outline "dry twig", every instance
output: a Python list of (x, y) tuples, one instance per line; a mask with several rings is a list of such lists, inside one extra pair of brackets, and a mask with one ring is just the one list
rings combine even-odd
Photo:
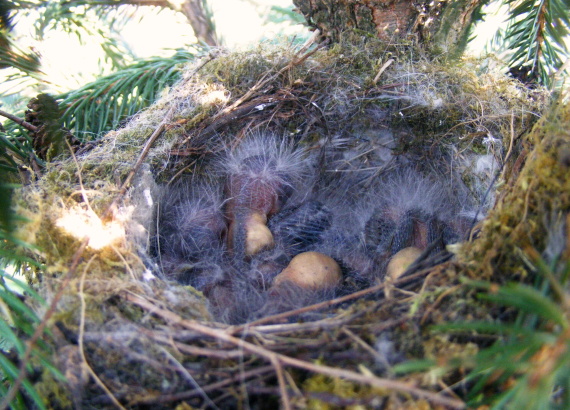
[(210, 384), (201, 388), (200, 390), (196, 389), (185, 392), (167, 395), (162, 395), (155, 397), (149, 397), (138, 399), (130, 403), (131, 406), (138, 405), (147, 405), (151, 404), (164, 403), (186, 400), (199, 395), (203, 392), (211, 392), (223, 388), (236, 382), (265, 374), (274, 370), (274, 366), (270, 365), (268, 366), (264, 366), (245, 372), (239, 374), (222, 381)]
[[(387, 286), (383, 283), (341, 297), (311, 305), (274, 315), (262, 318), (237, 327), (231, 327), (227, 329), (227, 333), (233, 335), (241, 333), (246, 329), (250, 329), (255, 326), (266, 323), (277, 321), (312, 311), (327, 308), (332, 306), (368, 295), (376, 293), (382, 290)], [(431, 269), (426, 269), (411, 275), (402, 277), (401, 279), (392, 283), (394, 285), (401, 285), (409, 282), (426, 275)]]
[(133, 303), (175, 325), (199, 332), (218, 341), (224, 342), (239, 347), (248, 353), (260, 356), (273, 363), (277, 361), (282, 364), (333, 377), (340, 377), (355, 382), (410, 394), (427, 400), (433, 403), (459, 409), (466, 407), (462, 401), (445, 397), (439, 394), (421, 389), (402, 382), (377, 377), (369, 375), (363, 375), (352, 371), (314, 364), (277, 353), (271, 351), (265, 348), (235, 337), (219, 329), (214, 329), (203, 324), (185, 319), (171, 311), (158, 308), (141, 297), (126, 292), (123, 298)]
[[(311, 46), (306, 44), (303, 48), (296, 53), (292, 60), (288, 64), (272, 75), (268, 72), (263, 75), (246, 93), (235, 101), (230, 105), (222, 110), (210, 119), (207, 126), (203, 128), (202, 133), (207, 134), (217, 129), (219, 125), (223, 125), (245, 112), (249, 112), (262, 102), (256, 102), (251, 105), (242, 105), (248, 101), (266, 85), (274, 81), (285, 72), (302, 63), (313, 54), (326, 45), (326, 41), (314, 49), (306, 52), (305, 51)], [(184, 145), (194, 138), (194, 133), (182, 141), (180, 145)], [(265, 103), (273, 103), (269, 97)]]

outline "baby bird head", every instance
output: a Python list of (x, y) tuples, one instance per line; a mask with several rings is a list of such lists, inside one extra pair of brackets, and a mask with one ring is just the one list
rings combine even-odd
[(226, 187), (229, 199), (228, 208), (229, 212), (234, 208), (244, 208), (259, 212), (269, 216), (277, 213), (283, 204), (299, 186), (304, 176), (306, 176), (311, 166), (311, 159), (302, 149), (296, 148), (290, 143), (273, 135), (256, 134), (249, 137), (245, 140), (234, 150), (228, 150), (223, 161), (223, 168), (227, 178)]
[(311, 160), (302, 149), (294, 148), (291, 144), (272, 135), (257, 134), (249, 137), (233, 151), (228, 151), (223, 161), (223, 166), (226, 177), (226, 190), (228, 198), (226, 209), (226, 214), (229, 220), (228, 246), (236, 254), (251, 256), (274, 245), (273, 235), (267, 227), (267, 220), (279, 211), (292, 194), (303, 185), (303, 177), (307, 175), (311, 165)]

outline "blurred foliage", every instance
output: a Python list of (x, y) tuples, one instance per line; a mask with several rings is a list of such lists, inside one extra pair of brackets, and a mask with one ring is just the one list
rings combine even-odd
[[(28, 182), (23, 176), (32, 165), (32, 163), (42, 165), (43, 162), (37, 158), (33, 150), (32, 140), (24, 128), (13, 123), (9, 122), (5, 130), (0, 130), (0, 183), (9, 189), (9, 184), (17, 181), (24, 182)], [(9, 206), (9, 201), (5, 198), (1, 201), (0, 214), (4, 215), (8, 212), (8, 208), (3, 208)]]
[[(32, 336), (41, 320), (29, 304), (37, 304), (45, 307), (46, 303), (41, 296), (37, 293), (27, 284), (7, 272), (6, 268), (13, 270), (18, 266), (24, 265), (30, 267), (38, 264), (37, 263), (12, 251), (6, 252), (7, 244), (23, 246), (29, 246), (14, 238), (3, 227), (0, 231), (0, 239), (2, 243), (0, 250), (0, 391), (0, 397), (5, 398), (13, 382), (18, 378), (20, 371), (20, 364), (25, 356), (27, 345), (26, 341)], [(28, 361), (26, 368), (28, 375), (34, 375), (37, 366), (52, 372), (59, 380), (64, 380), (63, 376), (51, 362), (52, 348), (48, 342), (39, 337), (32, 350), (31, 361)], [(28, 409), (33, 402), (35, 408), (46, 409), (43, 399), (39, 396), (30, 380), (24, 377), (21, 393), (18, 393), (10, 404), (11, 408), (18, 409)]]
[(26, 75), (33, 76), (40, 72), (40, 59), (37, 53), (29, 52), (31, 53), (26, 53), (17, 47), (9, 37), (0, 32), (0, 69), (11, 67), (21, 71)]
[(132, 54), (121, 39), (120, 32), (122, 27), (131, 16), (132, 10), (116, 8), (126, 2), (114, 1), (101, 2), (71, 1), (60, 0), (52, 1), (12, 1), (2, 0), (11, 4), (11, 21), (14, 26), (18, 24), (18, 20), (27, 16), (38, 16), (33, 21), (36, 39), (42, 40), (50, 30), (58, 30), (75, 36), (81, 41), (89, 39), (96, 40), (105, 52), (106, 62), (115, 68), (124, 67), (127, 61), (132, 58)]
[[(18, 166), (29, 167), (33, 165), (42, 166), (47, 157), (41, 153), (51, 149), (50, 159), (66, 150), (65, 146), (56, 147), (51, 142), (63, 141), (60, 134), (73, 134), (80, 142), (95, 140), (106, 132), (117, 128), (131, 116), (153, 103), (164, 89), (172, 85), (181, 78), (182, 68), (200, 54), (200, 49), (190, 50), (179, 50), (170, 58), (152, 58), (137, 61), (129, 67), (103, 77), (76, 90), (53, 97), (58, 102), (59, 108), (50, 109), (49, 121), (38, 117), (41, 127), (40, 132), (32, 133), (24, 127), (13, 122), (7, 122), (4, 131), (0, 133), (0, 168), (13, 176), (7, 180), (18, 181)], [(41, 94), (28, 104), (28, 108), (34, 107), (39, 97), (48, 95)], [(27, 110), (26, 117), (32, 116), (32, 111)]]
[(34, 94), (33, 89), (37, 93), (49, 87), (58, 87), (41, 70), (41, 50), (21, 47), (16, 28), (20, 25), (33, 24), (33, 40), (41, 44), (47, 33), (53, 30), (66, 33), (76, 37), (83, 44), (89, 43), (98, 44), (102, 51), (102, 59), (95, 70), (116, 70), (124, 68), (133, 61), (134, 55), (121, 35), (122, 28), (132, 17), (133, 10), (127, 7), (119, 8), (120, 2), (101, 2), (53, 1), (20, 1), (0, 0), (0, 69), (7, 69), (3, 74), (6, 80), (2, 88), (3, 95), (1, 100), (15, 107), (22, 107), (21, 101), (8, 101), (6, 97), (13, 95), (20, 96), (20, 100)]
[(103, 133), (116, 128), (134, 114), (153, 103), (163, 89), (170, 86), (180, 79), (183, 66), (197, 57), (200, 50), (196, 49), (192, 51), (179, 50), (170, 58), (152, 58), (138, 61), (126, 68), (101, 78), (78, 89), (61, 95), (56, 98), (60, 101), (60, 106), (64, 109), (62, 120), (65, 127), (70, 130), (81, 140), (95, 139)]
[(267, 19), (272, 22), (277, 23), (288, 21), (294, 24), (303, 24), (305, 21), (302, 15), (294, 11), (293, 6), (285, 7), (275, 6), (271, 6)]
[[(0, 203), (0, 398), (4, 398), (15, 380), (20, 376), (20, 366), (26, 354), (28, 340), (34, 333), (41, 320), (31, 306), (39, 306), (45, 308), (46, 302), (31, 286), (15, 277), (15, 272), (40, 268), (39, 263), (25, 255), (26, 250), (31, 250), (33, 246), (22, 241), (14, 233), (16, 222), (25, 223), (24, 219), (10, 209), (12, 193), (17, 186), (3, 182), (7, 173), (17, 172), (17, 167), (11, 155), (17, 155), (21, 153), (19, 148), (8, 143), (5, 133), (0, 133)], [(63, 377), (51, 362), (52, 348), (47, 341), (40, 337), (34, 345), (31, 352), (31, 361), (28, 360), (26, 368), (28, 376), (34, 374), (38, 366), (51, 372), (62, 381)], [(30, 380), (24, 378), (21, 390), (10, 403), (10, 407), (16, 409), (28, 409), (33, 402), (34, 408), (42, 409), (46, 408), (43, 399), (39, 396)], [(13, 154), (6, 154), (8, 149)]]
[(533, 82), (560, 89), (564, 82), (564, 77), (568, 77), (570, 67), (567, 43), (570, 33), (570, 8), (566, 0), (505, 0), (500, 2), (508, 7), (507, 27), (498, 29), (491, 46), (496, 52), (507, 52), (507, 63), (511, 69), (511, 74), (525, 82)]
[[(12, 231), (14, 226), (14, 222), (12, 218), (11, 219), (10, 208), (12, 195), (12, 191), (13, 187), (5, 182), (0, 182), (0, 227), (3, 231), (8, 232)], [(0, 163), (0, 167), (4, 168), (6, 166)]]
[(13, 21), (14, 15), (13, 11), (15, 6), (13, 2), (6, 0), (0, 0), (0, 69), (10, 68), (14, 68), (19, 71), (28, 76), (35, 76), (40, 70), (40, 59), (38, 54), (32, 51), (26, 52), (20, 49), (14, 42), (10, 35), (10, 31), (15, 27)]
[[(23, 272), (30, 269), (41, 269), (40, 264), (25, 254), (35, 248), (17, 237), (16, 225), (24, 225), (26, 220), (11, 209), (12, 192), (19, 187), (7, 181), (17, 180), (21, 164), (29, 163), (30, 153), (30, 144), (19, 139), (14, 139), (4, 130), (0, 134), (0, 398), (5, 397), (12, 384), (18, 377), (20, 373), (19, 367), (25, 355), (27, 347), (26, 341), (32, 336), (41, 320), (31, 306), (46, 308), (46, 302), (31, 286), (17, 278), (15, 272)], [(64, 378), (51, 362), (52, 348), (41, 336), (33, 347), (30, 361), (26, 367), (28, 376), (34, 374), (37, 366), (49, 370), (60, 380)], [(23, 379), (21, 393), (17, 394), (9, 406), (14, 409), (28, 409), (33, 402), (34, 408), (45, 409), (45, 404), (27, 377)]]

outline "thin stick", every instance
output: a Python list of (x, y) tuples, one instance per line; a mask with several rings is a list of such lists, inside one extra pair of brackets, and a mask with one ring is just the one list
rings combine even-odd
[(295, 381), (289, 372), (284, 372), (284, 374), (286, 377), (287, 381), (290, 386), (291, 390), (293, 390), (293, 394), (299, 396), (303, 396), (303, 394), (299, 388), (296, 384)]
[(178, 350), (183, 353), (196, 356), (200, 356), (213, 357), (221, 359), (233, 359), (241, 356), (242, 352), (237, 350), (231, 351), (225, 351), (217, 349), (211, 349), (193, 346), (179, 342), (177, 342), (160, 335), (156, 335), (148, 329), (140, 328), (138, 331), (158, 343), (175, 347)]
[(82, 169), (78, 162), (71, 145), (67, 139), (65, 139), (66, 144), (68, 148), (74, 162), (77, 168), (77, 171), (78, 181), (81, 189), (80, 190), (81, 195), (88, 208), (91, 212), (94, 212), (90, 204), (89, 199), (87, 196), (87, 192), (83, 184), (82, 173)]
[(166, 349), (162, 348), (163, 353), (168, 357), (170, 361), (174, 363), (177, 368), (188, 380), (192, 384), (194, 389), (198, 391), (200, 395), (203, 399), (211, 408), (219, 410), (218, 406), (213, 402), (203, 390), (193, 377), (184, 366), (169, 353)]
[(347, 328), (343, 326), (342, 331), (358, 344), (360, 346), (369, 353), (377, 360), (389, 369), (391, 367), (385, 357), (381, 355), (367, 343)]
[(462, 287), (464, 285), (456, 285), (452, 287), (447, 289), (438, 296), (434, 303), (429, 306), (426, 310), (420, 321), (420, 324), (424, 324), (428, 317), (432, 312), (435, 308), (437, 306), (438, 306), (445, 297), (453, 293)]
[(534, 182), (537, 180), (533, 179), (530, 182), (525, 195), (524, 205), (524, 209), (522, 218), (519, 224), (523, 223), (526, 219), (528, 214), (530, 195), (530, 193), (534, 191), (534, 186), (533, 188)]
[(377, 82), (382, 74), (394, 61), (394, 59), (390, 59), (384, 63), (373, 80), (374, 85)]
[(503, 162), (503, 169), (501, 175), (501, 180), (504, 180), (505, 174), (507, 167), (506, 168), (507, 163), (509, 160), (512, 153), (513, 145), (515, 137), (514, 134), (514, 112), (511, 113), (510, 126), (510, 137), (509, 146), (507, 152), (507, 153)]
[(448, 386), (443, 380), (439, 379), (438, 381), (438, 385), (442, 388), (441, 392), (446, 392), (455, 397), (459, 399), (460, 398), (457, 393), (452, 390), (452, 386)]
[[(349, 317), (341, 319), (332, 319), (328, 318), (304, 323), (295, 323), (275, 324), (254, 326), (256, 327), (253, 329), (248, 327), (249, 332), (254, 331), (266, 335), (268, 334), (281, 333), (300, 332), (309, 330), (322, 330), (332, 328), (336, 329), (346, 324), (353, 319), (354, 315)], [(231, 334), (235, 334), (235, 328), (230, 328)]]
[[(372, 294), (384, 289), (386, 284), (382, 283), (354, 293), (330, 300), (311, 305), (301, 308), (274, 315), (259, 319), (238, 327), (228, 328), (227, 333), (232, 334), (240, 333), (246, 329), (258, 325), (283, 319), (311, 311), (328, 307), (370, 294)], [(425, 275), (430, 269), (428, 269), (402, 278), (392, 283), (392, 285), (397, 285), (404, 284), (412, 280)]]
[(111, 245), (110, 246), (110, 247), (117, 255), (121, 260), (123, 263), (125, 267), (125, 269), (129, 274), (135, 283), (140, 286), (137, 278), (136, 277), (134, 272), (125, 258), (115, 246)]
[[(218, 382), (202, 387), (202, 392), (208, 392), (217, 390), (242, 379), (247, 379), (251, 377), (267, 373), (275, 369), (272, 365), (268, 365), (251, 370)], [(161, 395), (157, 397), (153, 397), (143, 398), (130, 403), (131, 406), (140, 405), (144, 405), (177, 401), (188, 399), (200, 395), (201, 391), (195, 390), (167, 395)]]
[[(268, 72), (264, 74), (260, 80), (255, 84), (242, 96), (233, 103), (219, 112), (210, 120), (210, 124), (215, 124), (217, 120), (233, 111), (244, 102), (248, 100), (260, 89), (267, 84), (273, 81), (285, 72), (295, 66), (300, 64), (327, 44), (323, 43), (311, 51), (301, 55), (301, 52), (304, 52), (309, 46), (304, 46), (300, 51), (296, 53), (292, 60), (288, 64), (272, 75)], [(192, 135), (182, 141), (181, 145), (186, 144), (192, 137)]]
[(286, 410), (291, 410), (291, 407), (286, 385), (281, 364), (276, 356), (272, 356), (270, 360), (275, 369), (277, 376), (280, 393), (283, 408)]
[(33, 132), (37, 132), (38, 129), (39, 128), (23, 120), (16, 116), (8, 113), (2, 110), (0, 110), (0, 115), (5, 117), (29, 130)]
[(172, 323), (201, 333), (206, 336), (235, 345), (250, 353), (263, 357), (271, 362), (277, 360), (283, 364), (332, 377), (337, 377), (360, 383), (410, 394), (427, 400), (433, 403), (460, 409), (465, 408), (465, 404), (459, 400), (444, 397), (439, 394), (417, 388), (406, 383), (377, 377), (369, 375), (363, 375), (352, 371), (314, 364), (277, 353), (235, 337), (222, 330), (214, 329), (199, 323), (185, 319), (170, 311), (162, 309), (135, 295), (125, 293), (124, 296), (127, 300)]

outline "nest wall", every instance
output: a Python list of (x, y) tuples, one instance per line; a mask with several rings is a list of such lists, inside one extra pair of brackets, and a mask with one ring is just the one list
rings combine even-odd
[[(244, 52), (219, 51), (188, 66), (185, 77), (149, 108), (133, 117), (124, 128), (106, 134), (90, 152), (49, 163), (42, 178), (22, 192), (17, 207), (31, 219), (20, 234), (41, 249), (36, 256), (46, 267), (31, 278), (50, 302), (62, 284), (66, 286), (53, 320), (56, 327), (57, 362), (70, 377), (63, 385), (46, 373), (38, 385), (45, 398), (56, 409), (82, 404), (103, 408), (117, 401), (128, 407), (168, 407), (183, 402), (231, 408), (247, 402), (261, 408), (279, 401), (282, 372), (267, 364), (267, 350), (308, 362), (354, 370), (363, 365), (382, 375), (389, 369), (382, 361), (441, 354), (453, 344), (461, 352), (474, 350), (472, 345), (432, 339), (424, 330), (429, 323), (488, 314), (480, 303), (451, 297), (434, 309), (430, 306), (465, 273), (474, 277), (520, 273), (522, 261), (512, 256), (527, 245), (543, 249), (549, 219), (544, 215), (567, 215), (569, 203), (568, 169), (568, 108), (556, 107), (528, 133), (548, 99), (546, 91), (527, 88), (493, 69), (493, 59), (452, 61), (426, 56), (411, 45), (388, 46), (373, 39), (300, 51), (287, 47), (262, 47)], [(410, 284), (412, 290), (422, 289), (417, 298), (385, 298), (381, 292), (292, 316), (296, 322), (256, 326), (252, 337), (246, 327), (227, 328), (205, 294), (162, 273), (152, 252), (152, 237), (156, 232), (156, 204), (177, 181), (219, 181), (224, 177), (215, 171), (220, 159), (251, 135), (270, 134), (300, 148), (313, 159), (312, 172), (317, 174), (321, 197), (342, 196), (337, 208), (350, 225), (362, 225), (362, 218), (350, 210), (370, 218), (371, 210), (351, 198), (377, 195), (382, 177), (409, 167), (420, 175), (436, 175), (459, 194), (461, 206), (470, 219), (485, 215), (477, 240), (461, 244), (458, 258), (430, 268), (430, 280), (421, 285), (426, 271)], [(301, 390), (290, 399), (298, 406), (335, 402), (325, 394), (337, 389), (334, 374), (311, 376), (311, 369), (296, 367), (286, 374)], [(399, 403), (391, 391), (349, 379), (344, 386), (346, 403), (369, 403), (375, 395)], [(85, 231), (102, 230), (101, 243), (92, 238), (81, 254), (77, 253)], [(99, 380), (85, 374), (83, 360), (76, 360), (79, 350)], [(265, 349), (255, 355), (253, 346), (238, 345), (231, 335)], [(327, 294), (318, 300), (362, 290), (358, 284), (343, 293)], [(373, 277), (366, 286), (378, 285), (380, 277)], [(125, 180), (134, 175), (123, 197)], [(361, 345), (372, 346), (373, 354)], [(415, 381), (429, 387), (429, 381)], [(497, 192), (497, 206), (492, 207)]]
[(482, 225), (480, 239), (465, 245), (461, 259), (474, 277), (486, 277), (498, 276), (511, 277), (526, 277), (525, 258), (535, 254), (557, 253), (554, 248), (564, 247), (564, 233), (559, 230), (569, 225), (567, 221), (570, 202), (570, 178), (568, 178), (568, 155), (570, 144), (567, 124), (570, 119), (567, 105), (557, 105), (548, 110), (529, 135), (518, 142), (521, 147), (516, 157), (505, 171), (505, 185), (501, 189), (497, 204), (489, 213)]

